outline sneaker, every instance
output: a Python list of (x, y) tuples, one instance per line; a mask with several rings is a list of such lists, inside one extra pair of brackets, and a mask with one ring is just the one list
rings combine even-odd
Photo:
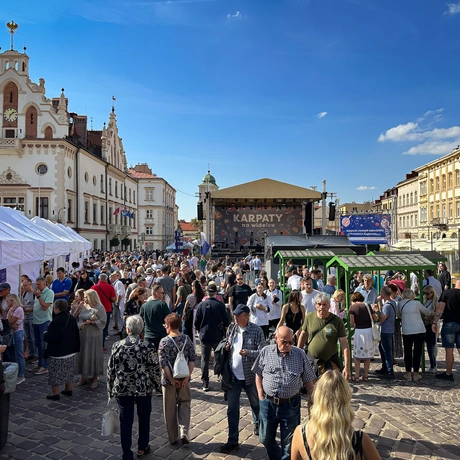
[(455, 381), (454, 380), (453, 374), (450, 374), (450, 375), (445, 372), (444, 373), (438, 374), (436, 375), (436, 379), (443, 380), (451, 382)]
[(404, 379), (408, 381), (412, 381), (413, 378), (411, 373), (409, 372), (407, 373), (405, 373), (403, 377)]
[(220, 447), (219, 450), (220, 453), (230, 453), (232, 452), (239, 447), (239, 444), (232, 444), (227, 442)]
[(43, 375), (48, 373), (48, 369), (43, 367), (41, 368), (36, 372), (35, 371), (35, 375)]
[(190, 443), (190, 441), (187, 435), (182, 435), (181, 437), (181, 441), (182, 445), (186, 445)]
[(255, 436), (259, 436), (259, 428), (258, 424), (255, 424), (254, 427), (253, 433)]
[(31, 364), (35, 364), (38, 363), (38, 357), (34, 357), (30, 362)]
[(19, 385), (25, 381), (25, 377), (18, 377), (16, 383), (16, 385)]
[(41, 367), (39, 366), (35, 366), (32, 368), (28, 369), (28, 372), (35, 373), (41, 369)]
[(422, 375), (418, 374), (416, 376), (415, 372), (413, 376), (413, 381), (418, 381), (422, 380)]
[(210, 391), (209, 390), (209, 383), (207, 382), (203, 382), (202, 390), (206, 392)]
[(428, 369), (427, 372), (428, 373), (435, 374), (437, 373), (437, 369), (436, 367), (432, 367)]
[(387, 371), (383, 369), (378, 369), (380, 370), (376, 370), (375, 373), (375, 374), (380, 375), (386, 375), (387, 373)]

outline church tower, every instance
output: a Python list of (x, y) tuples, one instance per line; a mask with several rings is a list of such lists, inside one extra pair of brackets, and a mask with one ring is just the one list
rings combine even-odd
[[(205, 234), (209, 244), (211, 244), (214, 240), (214, 211), (213, 207), (211, 203), (211, 193), (218, 190), (219, 188), (216, 183), (215, 177), (211, 175), (209, 169), (208, 172), (204, 177), (200, 185), (198, 186), (199, 190), (199, 202), (198, 207), (202, 206), (203, 218), (203, 231)], [(201, 216), (197, 216), (200, 221), (199, 217)]]

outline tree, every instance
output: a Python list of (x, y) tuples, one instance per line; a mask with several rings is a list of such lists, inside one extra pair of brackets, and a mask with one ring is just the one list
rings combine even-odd
[(190, 222), (191, 226), (199, 232), (202, 232), (203, 230), (203, 222), (204, 221), (193, 218)]

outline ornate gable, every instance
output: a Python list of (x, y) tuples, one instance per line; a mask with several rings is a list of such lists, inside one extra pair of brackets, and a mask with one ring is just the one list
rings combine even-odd
[(0, 175), (0, 184), (3, 185), (9, 185), (26, 184), (26, 183), (18, 173), (17, 173), (9, 167)]

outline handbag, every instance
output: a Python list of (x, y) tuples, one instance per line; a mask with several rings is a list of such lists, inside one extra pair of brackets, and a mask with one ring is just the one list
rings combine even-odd
[(173, 378), (178, 379), (185, 378), (190, 376), (190, 372), (187, 360), (184, 354), (184, 350), (188, 340), (188, 336), (185, 335), (186, 339), (181, 351), (172, 337), (168, 336), (169, 338), (174, 344), (178, 351), (175, 360), (174, 365), (172, 368), (172, 372)]
[(102, 424), (101, 435), (104, 436), (110, 436), (120, 432), (120, 428), (118, 408), (116, 402), (115, 398), (109, 398), (108, 403), (108, 411), (103, 414), (102, 420)]
[(10, 332), (6, 334), (1, 336), (2, 342), (2, 344), (7, 346), (8, 347), (12, 346), (13, 344), (13, 334)]
[(365, 304), (371, 319), (372, 329), (372, 334), (373, 340), (377, 342), (381, 340), (381, 332), (377, 323), (374, 322), (370, 308), (368, 304), (367, 303)]

